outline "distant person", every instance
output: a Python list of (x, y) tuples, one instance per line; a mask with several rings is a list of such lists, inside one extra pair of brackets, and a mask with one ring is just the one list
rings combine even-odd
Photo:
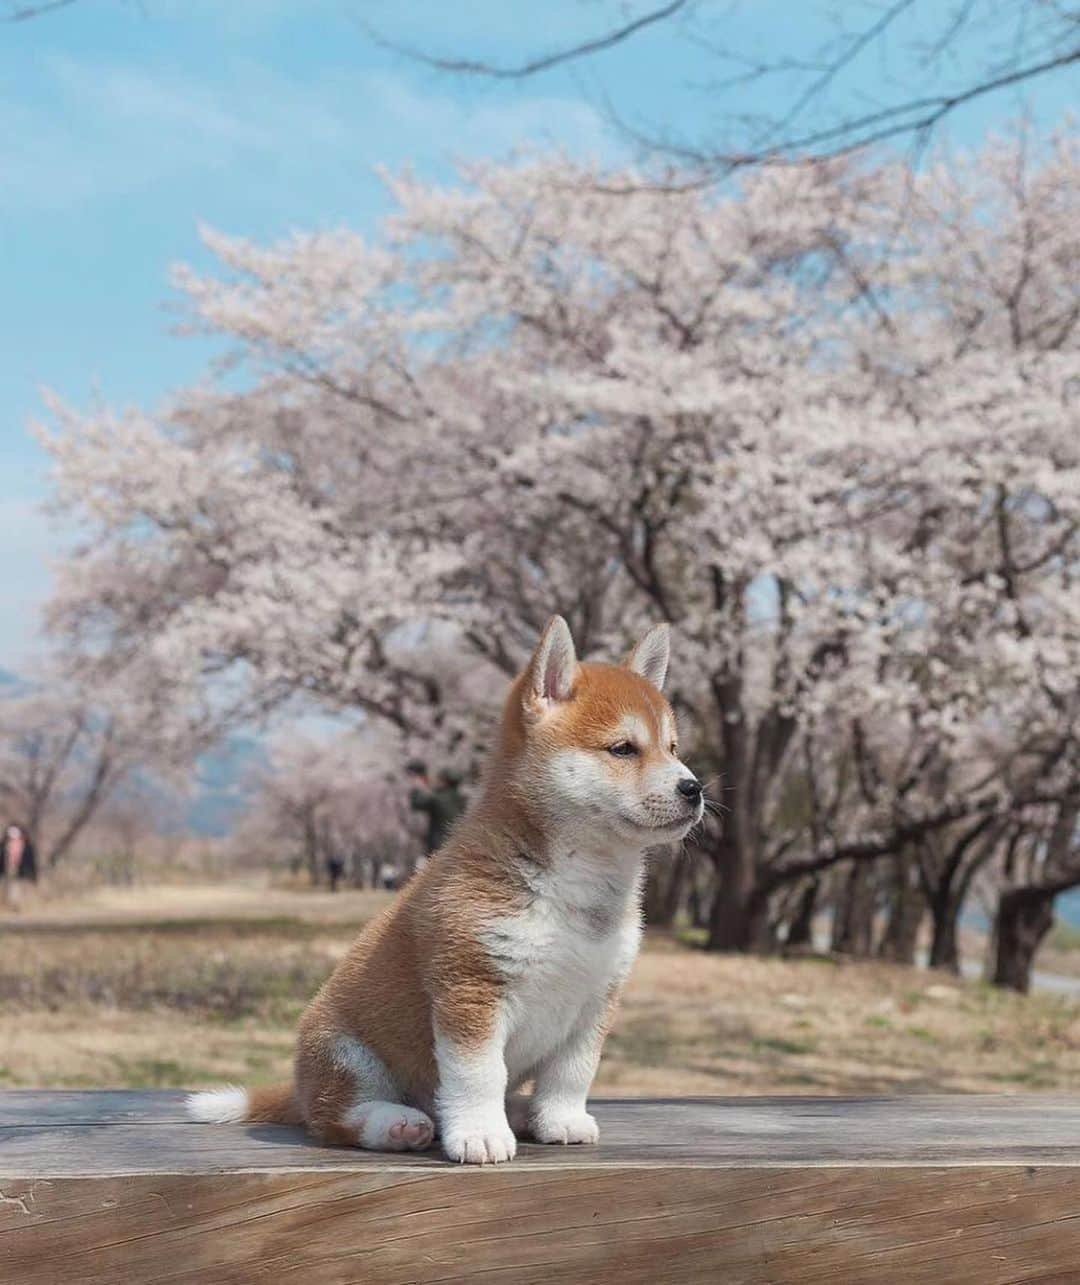
[(340, 857), (334, 856), (327, 859), (327, 867), (331, 893), (336, 892), (340, 881), (344, 875), (345, 863)]
[(12, 824), (5, 829), (0, 856), (0, 869), (3, 874), (4, 902), (13, 908), (18, 908), (20, 901), (20, 880), (35, 882), (37, 876), (36, 855), (34, 847), (25, 830), (20, 825)]
[(444, 843), (454, 822), (465, 811), (466, 801), (460, 789), (460, 776), (451, 770), (440, 770), (434, 789), (432, 788), (426, 765), (417, 759), (407, 765), (407, 772), (417, 780), (417, 784), (410, 793), (410, 805), (414, 810), (426, 813), (428, 819), (425, 840), (425, 854), (429, 855), (438, 850)]
[(462, 774), (454, 769), (444, 769), (438, 774), (437, 783), (437, 793), (441, 794), (445, 800), (450, 814), (450, 824), (456, 821), (467, 810), (467, 801), (462, 788)]
[(387, 890), (393, 890), (398, 886), (399, 878), (397, 867), (392, 863), (388, 861), (381, 862), (379, 870), (379, 884), (382, 889)]

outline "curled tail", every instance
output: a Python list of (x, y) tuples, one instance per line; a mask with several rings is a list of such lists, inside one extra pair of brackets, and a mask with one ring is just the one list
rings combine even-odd
[(247, 1090), (237, 1086), (230, 1086), (220, 1089), (192, 1093), (185, 1099), (185, 1109), (191, 1119), (205, 1123), (259, 1122), (285, 1124), (302, 1124), (303, 1119), (293, 1084)]

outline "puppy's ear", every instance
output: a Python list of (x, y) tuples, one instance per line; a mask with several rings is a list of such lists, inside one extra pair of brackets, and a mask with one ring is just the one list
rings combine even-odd
[(668, 668), (670, 652), (670, 630), (667, 623), (661, 623), (650, 629), (637, 644), (625, 661), (627, 667), (644, 677), (658, 689), (662, 689)]
[(523, 696), (527, 711), (540, 715), (555, 704), (570, 699), (577, 672), (577, 659), (574, 645), (568, 625), (561, 616), (553, 616), (545, 627), (526, 670)]

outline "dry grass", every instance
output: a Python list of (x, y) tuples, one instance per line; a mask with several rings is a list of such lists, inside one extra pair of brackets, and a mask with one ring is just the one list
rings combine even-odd
[[(22, 918), (19, 931), (0, 933), (0, 1084), (8, 1086), (189, 1086), (229, 1080), (265, 1083), (288, 1075), (295, 1020), (313, 990), (347, 946), (355, 927), (385, 899), (380, 894), (313, 895), (228, 886), (220, 889), (147, 890), (100, 902), (48, 906)], [(1080, 1002), (1044, 995), (1025, 998), (920, 972), (875, 964), (713, 957), (672, 940), (650, 939), (627, 990), (621, 1015), (606, 1048), (596, 1089), (613, 1094), (899, 1093), (1051, 1090), (1073, 1086), (1080, 1072)]]
[(786, 960), (712, 956), (653, 939), (638, 962), (599, 1074), (600, 1087), (615, 1093), (708, 1093), (883, 1094), (929, 1092), (1002, 1092), (1072, 1088), (1080, 1071), (1080, 1005), (1075, 999), (1041, 995), (1022, 997), (983, 985), (877, 963), (839, 963), (825, 959)]

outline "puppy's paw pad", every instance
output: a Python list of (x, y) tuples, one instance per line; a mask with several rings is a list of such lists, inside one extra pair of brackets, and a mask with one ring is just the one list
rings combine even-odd
[(599, 1131), (594, 1117), (586, 1112), (575, 1112), (564, 1114), (539, 1114), (532, 1120), (532, 1133), (537, 1142), (553, 1144), (596, 1144), (599, 1139)]
[(392, 1147), (403, 1149), (422, 1150), (430, 1146), (434, 1135), (434, 1128), (432, 1122), (424, 1117), (420, 1119), (404, 1119), (390, 1126), (388, 1133), (388, 1141)]
[(398, 1103), (377, 1102), (360, 1104), (347, 1118), (347, 1122), (357, 1128), (358, 1145), (374, 1150), (395, 1151), (422, 1150), (430, 1146), (434, 1136), (434, 1125), (430, 1117), (420, 1110)]

